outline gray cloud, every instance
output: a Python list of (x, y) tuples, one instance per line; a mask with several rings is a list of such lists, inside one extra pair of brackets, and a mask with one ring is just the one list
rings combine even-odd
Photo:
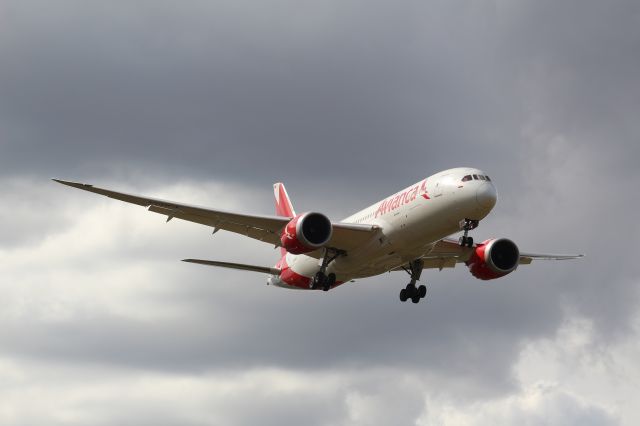
[[(493, 82), (493, 67), (475, 73), (480, 55), (467, 56), (466, 50), (491, 50), (491, 33), (483, 41), (464, 34), (459, 45), (444, 45), (441, 38), (448, 25), (432, 17), (419, 4), (407, 4), (395, 10), (366, 4), (330, 5), (314, 10), (283, 2), (274, 7), (254, 11), (221, 3), (210, 5), (195, 2), (190, 14), (174, 6), (128, 10), (117, 7), (96, 12), (89, 6), (68, 1), (54, 11), (28, 4), (11, 5), (14, 44), (2, 48), (9, 59), (4, 66), (3, 102), (12, 156), (5, 157), (5, 171), (17, 171), (11, 165), (33, 162), (46, 170), (52, 159), (83, 174), (103, 170), (107, 161), (160, 166), (168, 173), (182, 173), (187, 168), (197, 174), (230, 175), (256, 181), (254, 176), (276, 178), (284, 172), (275, 166), (288, 158), (286, 172), (297, 179), (344, 179), (345, 170), (356, 169), (361, 177), (392, 173), (413, 178), (441, 165), (455, 165), (467, 158), (452, 159), (450, 154), (470, 145), (476, 162), (491, 161), (481, 143), (500, 144), (478, 130), (488, 122), (502, 121), (513, 108), (486, 91)], [(471, 20), (459, 20), (453, 26), (475, 25)], [(457, 8), (442, 5), (448, 15), (455, 15)], [(472, 82), (480, 77), (487, 82), (486, 89)], [(28, 155), (37, 146), (40, 159)], [(493, 126), (494, 132), (506, 131), (504, 126)], [(434, 26), (425, 27), (421, 14)], [(283, 25), (292, 14), (292, 23)]]

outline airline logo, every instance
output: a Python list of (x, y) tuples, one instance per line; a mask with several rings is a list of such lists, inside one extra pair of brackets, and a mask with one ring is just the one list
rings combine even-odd
[(428, 200), (430, 198), (427, 193), (426, 179), (413, 187), (391, 197), (381, 202), (375, 213), (375, 218), (395, 210), (400, 207), (410, 203), (416, 199), (419, 195)]

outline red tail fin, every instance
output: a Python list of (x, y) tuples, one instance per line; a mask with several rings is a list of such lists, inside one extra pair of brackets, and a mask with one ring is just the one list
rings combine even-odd
[[(275, 206), (276, 214), (279, 216), (289, 217), (293, 217), (296, 215), (291, 202), (287, 193), (285, 187), (283, 183), (274, 183)], [(285, 249), (281, 247), (281, 255), (284, 257), (287, 253)]]
[(275, 207), (277, 216), (293, 217), (295, 216), (295, 212), (292, 205), (283, 183), (274, 183)]

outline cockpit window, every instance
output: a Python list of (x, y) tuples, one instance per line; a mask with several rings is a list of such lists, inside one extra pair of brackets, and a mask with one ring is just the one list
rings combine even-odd
[(478, 178), (479, 180), (478, 175), (474, 174), (473, 177), (474, 180), (478, 180)]
[(477, 176), (479, 177), (479, 179), (483, 181), (486, 180), (485, 176), (481, 175)]
[(490, 177), (489, 176), (485, 176), (485, 177), (487, 181), (491, 181)]
[(472, 180), (472, 179), (471, 175), (467, 175), (462, 178), (462, 182), (466, 182)]

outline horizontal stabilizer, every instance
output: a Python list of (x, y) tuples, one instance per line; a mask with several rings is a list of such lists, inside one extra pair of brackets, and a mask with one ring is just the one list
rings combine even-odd
[(530, 264), (534, 260), (567, 260), (583, 258), (585, 256), (582, 254), (572, 254), (568, 255), (564, 254), (542, 254), (524, 253), (520, 253), (520, 264)]
[(267, 267), (225, 262), (205, 260), (195, 259), (184, 259), (183, 262), (193, 263), (211, 266), (221, 267), (233, 269), (244, 270), (263, 273), (274, 275), (280, 275), (281, 270), (277, 268)]

